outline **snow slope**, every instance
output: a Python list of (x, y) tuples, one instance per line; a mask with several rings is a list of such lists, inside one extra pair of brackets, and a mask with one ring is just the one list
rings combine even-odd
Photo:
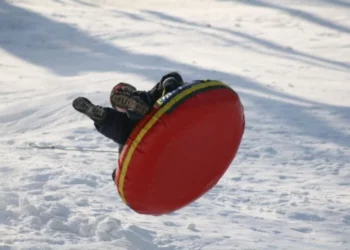
[[(0, 235), (0, 249), (142, 249), (193, 250), (274, 249), (343, 250), (350, 248), (350, 0), (277, 1), (255, 0), (236, 1), (230, 0), (149, 0), (145, 1), (101, 0), (0, 0)], [(112, 152), (102, 153), (31, 149), (27, 143), (34, 142), (44, 145), (54, 144), (77, 149), (117, 150), (116, 145), (95, 132), (91, 121), (72, 110), (71, 100), (82, 95), (101, 105), (108, 105), (108, 95), (112, 86), (120, 81), (130, 82), (142, 89), (150, 88), (165, 72), (177, 70), (188, 80), (209, 78), (221, 80), (231, 85), (241, 96), (246, 111), (247, 127), (237, 158), (216, 187), (191, 205), (170, 215), (156, 217), (139, 215), (126, 207), (118, 196), (110, 175), (116, 164), (117, 154)]]

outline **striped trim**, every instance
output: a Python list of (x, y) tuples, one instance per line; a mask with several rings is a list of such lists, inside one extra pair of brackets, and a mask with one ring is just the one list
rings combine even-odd
[(202, 92), (203, 90), (215, 87), (225, 87), (230, 88), (225, 84), (218, 81), (206, 81), (204, 82), (196, 83), (191, 86), (187, 87), (187, 86), (178, 93), (172, 98), (168, 101), (163, 102), (159, 108), (159, 109), (144, 126), (139, 132), (138, 134), (132, 142), (129, 148), (126, 156), (123, 162), (119, 179), (119, 184), (118, 188), (122, 199), (125, 204), (127, 204), (124, 192), (124, 187), (125, 179), (130, 162), (133, 155), (138, 145), (146, 134), (161, 117), (162, 115), (166, 113), (179, 103), (183, 101), (186, 97), (191, 96), (197, 92)]

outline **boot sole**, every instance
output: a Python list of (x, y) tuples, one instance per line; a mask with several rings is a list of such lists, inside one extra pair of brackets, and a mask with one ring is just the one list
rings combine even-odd
[(140, 101), (135, 100), (133, 97), (125, 95), (124, 93), (114, 93), (111, 98), (113, 105), (127, 110), (135, 112), (141, 115), (144, 115), (148, 113), (149, 109), (149, 107), (144, 103)]
[[(86, 115), (94, 121), (96, 122), (100, 122), (104, 120), (106, 116), (106, 114), (102, 108), (93, 104), (87, 99), (83, 97), (82, 97), (75, 99), (73, 102), (73, 107), (78, 111)], [(102, 109), (97, 110), (94, 108), (97, 108), (98, 107)]]
[(73, 101), (73, 106), (76, 110), (80, 112), (85, 113), (94, 106), (90, 101), (84, 98), (78, 98)]

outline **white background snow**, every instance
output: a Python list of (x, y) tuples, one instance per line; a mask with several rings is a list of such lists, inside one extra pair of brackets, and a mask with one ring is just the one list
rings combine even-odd
[[(25, 249), (50, 249), (235, 250), (276, 250), (283, 249), (330, 250), (345, 250), (350, 248), (350, 0), (271, 1), (263, 0), (143, 0), (0, 0), (0, 250)], [(151, 88), (163, 74), (175, 70), (182, 73), (186, 81), (209, 78), (223, 81), (231, 85), (240, 95), (245, 109), (247, 126), (238, 155), (217, 186), (197, 201), (173, 214), (155, 217), (137, 214), (122, 203), (110, 176), (116, 165), (117, 154), (33, 149), (28, 146), (31, 141), (45, 146), (51, 144), (80, 149), (117, 150), (117, 145), (96, 132), (91, 121), (73, 110), (71, 103), (76, 96), (86, 96), (96, 104), (109, 105), (109, 91), (119, 81), (131, 82), (141, 89)]]

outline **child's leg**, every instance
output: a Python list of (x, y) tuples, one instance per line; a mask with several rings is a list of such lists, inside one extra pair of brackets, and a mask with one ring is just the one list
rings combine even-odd
[(106, 117), (103, 121), (99, 122), (95, 122), (94, 124), (97, 130), (106, 137), (121, 145), (124, 145), (130, 134), (135, 126), (137, 122), (138, 121), (133, 121), (129, 119), (125, 113), (122, 113), (115, 110), (111, 108), (106, 108), (105, 106), (104, 110), (106, 111)]
[[(103, 107), (106, 113), (106, 117), (103, 121), (99, 122), (93, 122), (96, 128), (101, 134), (119, 144), (119, 154), (121, 154), (123, 147), (136, 124), (137, 124), (137, 121), (131, 120), (128, 117), (125, 113), (118, 112), (117, 110), (111, 108)], [(115, 181), (116, 168), (112, 173), (112, 180)]]

